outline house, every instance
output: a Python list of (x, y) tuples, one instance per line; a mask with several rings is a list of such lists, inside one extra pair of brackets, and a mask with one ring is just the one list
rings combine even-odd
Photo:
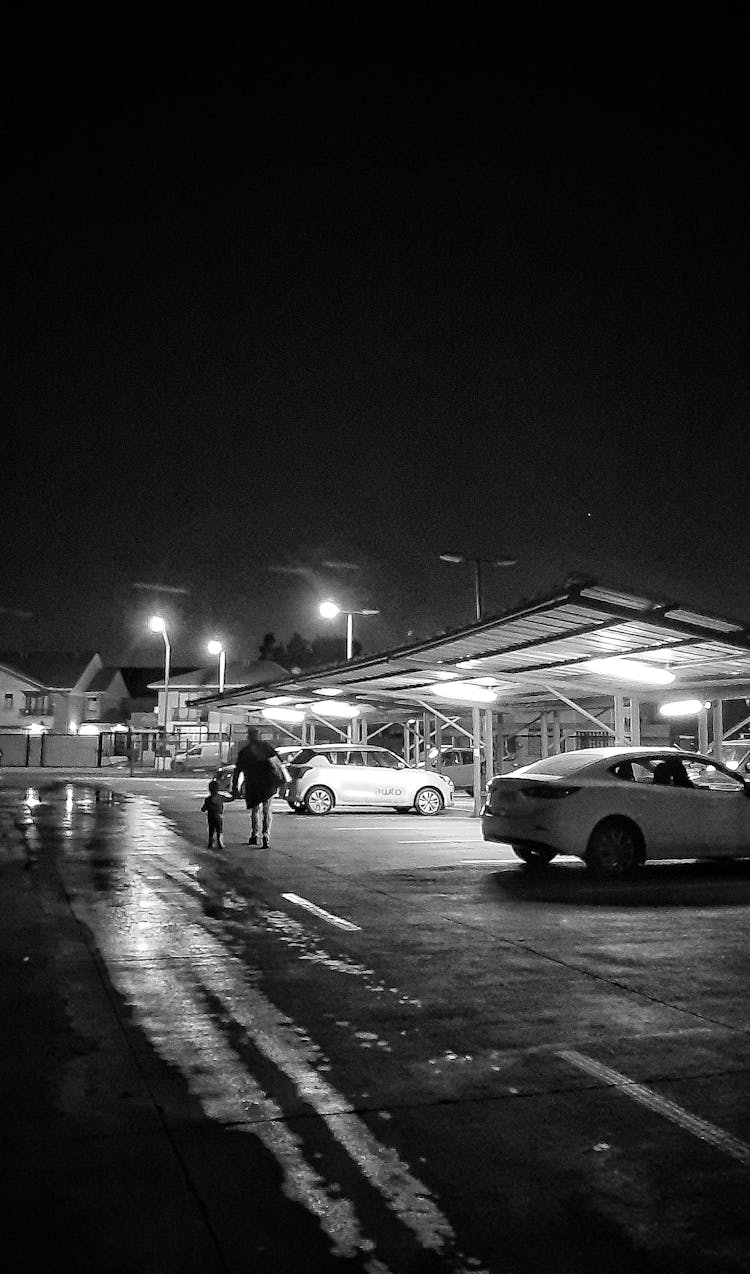
[(104, 666), (99, 655), (94, 652), (0, 652), (0, 690), (3, 708), (0, 723), (3, 729), (14, 731), (49, 731), (57, 733), (74, 733), (86, 718), (86, 691)]
[[(246, 713), (241, 709), (229, 707), (221, 711), (215, 704), (208, 708), (188, 707), (188, 701), (219, 691), (217, 665), (213, 664), (210, 668), (200, 668), (170, 677), (168, 697), (167, 734), (178, 734), (181, 743), (206, 739), (210, 734), (218, 737), (221, 723), (222, 732), (227, 732), (229, 725), (246, 723)], [(227, 693), (248, 685), (274, 682), (287, 676), (286, 670), (270, 660), (244, 661), (228, 664), (225, 673), (224, 688)], [(148, 688), (159, 693), (155, 718), (162, 727), (165, 720), (165, 687), (163, 677), (158, 681), (152, 682)]]

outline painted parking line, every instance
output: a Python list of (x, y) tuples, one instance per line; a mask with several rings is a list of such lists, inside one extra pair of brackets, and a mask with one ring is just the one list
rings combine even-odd
[(663, 1098), (649, 1088), (575, 1050), (561, 1050), (556, 1053), (561, 1059), (608, 1085), (614, 1087), (620, 1092), (720, 1150), (744, 1165), (750, 1167), (750, 1145), (736, 1138), (717, 1126), (694, 1115), (669, 1099)]
[(292, 893), (285, 893), (281, 896), (286, 900), (308, 911), (331, 924), (348, 931), (361, 931), (361, 927), (343, 918), (329, 912), (310, 901)]

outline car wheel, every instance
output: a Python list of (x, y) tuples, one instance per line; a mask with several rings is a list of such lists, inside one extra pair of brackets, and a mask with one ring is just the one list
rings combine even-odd
[(305, 810), (312, 815), (321, 816), (329, 814), (335, 805), (334, 796), (329, 788), (322, 786), (315, 786), (309, 790), (304, 799)]
[(434, 816), (442, 812), (444, 802), (441, 794), (437, 789), (430, 787), (425, 787), (418, 792), (415, 798), (414, 805), (417, 813), (422, 816)]
[(536, 847), (518, 846), (512, 845), (511, 847), (515, 855), (525, 863), (530, 866), (547, 866), (555, 855), (555, 851), (544, 847)]
[(633, 871), (640, 861), (642, 848), (640, 835), (636, 827), (625, 820), (613, 818), (604, 821), (595, 828), (590, 838), (585, 857), (586, 865), (593, 874), (600, 878), (614, 878), (624, 876)]

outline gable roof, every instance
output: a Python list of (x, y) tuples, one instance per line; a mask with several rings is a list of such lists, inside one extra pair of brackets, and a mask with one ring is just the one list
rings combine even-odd
[(95, 651), (67, 652), (25, 651), (0, 652), (0, 662), (35, 681), (41, 686), (50, 690), (70, 691), (79, 681), (93, 660), (98, 658)]

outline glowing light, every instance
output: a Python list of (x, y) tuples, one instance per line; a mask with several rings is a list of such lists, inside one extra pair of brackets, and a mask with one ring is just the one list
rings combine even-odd
[(667, 685), (673, 683), (675, 679), (675, 675), (667, 670), (640, 661), (623, 658), (612, 657), (585, 661), (580, 667), (587, 670), (620, 680), (653, 685)]
[(325, 600), (319, 604), (319, 612), (322, 617), (328, 619), (335, 619), (341, 612), (340, 608), (336, 603), (331, 600)]
[(223, 645), (219, 640), (213, 639), (207, 643), (207, 649), (208, 653), (217, 656), (223, 653)]
[(152, 632), (157, 632), (164, 633), (166, 630), (166, 624), (163, 618), (155, 615), (150, 618), (149, 623), (149, 627)]
[(435, 673), (435, 676), (440, 680), (449, 680), (459, 677), (458, 673), (454, 671), (440, 670)]
[(264, 708), (261, 714), (264, 718), (271, 721), (289, 723), (301, 723), (305, 718), (304, 712), (288, 708)]
[(70, 720), (69, 725), (69, 732), (72, 734), (76, 734), (78, 731), (78, 723), (74, 720)]
[(466, 669), (470, 669), (479, 665), (480, 661), (479, 659), (466, 659), (468, 660), (458, 661), (456, 665), (457, 668)]
[(29, 727), (29, 733), (35, 735), (39, 735), (45, 732), (44, 727), (40, 724), (34, 721)]
[(284, 705), (292, 702), (292, 696), (276, 696), (274, 697), (269, 697), (264, 701), (267, 705), (272, 707)]
[(322, 696), (338, 696), (344, 694), (343, 690), (339, 688), (330, 687), (328, 688), (320, 688), (313, 691), (314, 694)]
[(311, 705), (311, 710), (317, 714), (330, 718), (349, 719), (356, 717), (360, 715), (360, 708), (354, 705), (333, 700), (331, 701), (324, 701), (317, 704)]
[(696, 699), (688, 699), (688, 700), (668, 702), (660, 706), (660, 715), (667, 717), (684, 717), (696, 715), (705, 709), (709, 707), (709, 704)]
[(474, 678), (471, 684), (490, 686), (498, 684), (498, 679), (492, 676), (485, 676), (487, 677)]
[(99, 729), (97, 725), (90, 723), (83, 723), (78, 730), (79, 735), (99, 735)]
[(445, 702), (458, 702), (488, 704), (496, 702), (497, 696), (495, 692), (474, 682), (465, 682), (457, 681), (447, 685), (435, 684), (428, 688), (433, 697)]

